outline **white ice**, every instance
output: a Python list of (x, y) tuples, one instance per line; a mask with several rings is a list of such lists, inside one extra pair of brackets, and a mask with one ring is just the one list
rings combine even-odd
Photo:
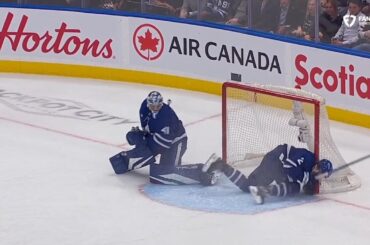
[[(166, 245), (179, 244), (243, 244), (247, 245), (270, 244), (360, 244), (370, 244), (370, 159), (351, 167), (362, 178), (362, 188), (346, 193), (326, 195), (322, 201), (250, 215), (211, 213), (184, 209), (156, 202), (139, 192), (139, 187), (148, 183), (147, 168), (125, 175), (115, 175), (107, 159), (125, 148), (124, 132), (138, 123), (116, 125), (114, 119), (99, 122), (99, 118), (88, 120), (79, 120), (84, 114), (77, 115), (71, 108), (63, 112), (51, 113), (51, 108), (40, 111), (43, 105), (59, 99), (59, 103), (78, 103), (82, 107), (87, 106), (89, 110), (137, 121), (139, 104), (151, 90), (160, 90), (165, 98), (172, 98), (173, 106), (185, 124), (190, 142), (184, 161), (189, 163), (203, 161), (213, 152), (221, 154), (221, 98), (216, 96), (181, 90), (118, 82), (41, 76), (0, 74), (0, 125), (0, 245), (95, 245), (150, 244)], [(351, 161), (370, 153), (370, 130), (332, 121), (332, 135), (345, 160)], [(74, 114), (74, 118), (65, 116)]]

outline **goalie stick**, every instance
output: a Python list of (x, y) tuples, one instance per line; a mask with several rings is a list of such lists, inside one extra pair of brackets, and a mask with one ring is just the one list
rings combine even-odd
[[(370, 158), (370, 154), (369, 154), (367, 155), (366, 155), (362, 157), (352, 161), (333, 170), (332, 173), (332, 174), (348, 167), (362, 161), (367, 160), (365, 159)], [(323, 174), (320, 174), (314, 177), (318, 180), (319, 180), (325, 177), (326, 173), (321, 173)]]

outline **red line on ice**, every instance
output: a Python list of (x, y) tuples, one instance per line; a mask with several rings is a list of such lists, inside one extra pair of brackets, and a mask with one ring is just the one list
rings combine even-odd
[[(20, 121), (18, 120), (1, 117), (0, 118), (0, 119), (6, 121), (16, 123), (22, 125), (28, 126), (30, 127), (39, 129), (59, 134), (76, 138), (87, 141), (101, 144), (111, 146), (122, 149), (126, 148), (128, 144), (127, 143), (119, 144), (114, 144), (98, 140), (91, 138), (86, 137), (75, 134), (70, 133), (59, 130), (49, 128), (25, 122)], [(220, 114), (216, 114), (218, 115), (214, 115), (192, 122), (191, 122), (185, 125), (186, 127), (189, 126), (200, 123), (209, 119), (214, 118), (218, 116), (220, 116)]]
[(348, 202), (335, 199), (331, 198), (324, 197), (323, 199), (332, 201), (342, 204), (347, 205), (353, 207), (359, 208), (365, 210), (370, 211), (370, 207), (363, 206), (358, 204)]
[(0, 117), (0, 119), (6, 121), (15, 123), (27, 126), (34, 128), (40, 129), (51, 132), (60, 134), (71, 137), (76, 138), (83, 140), (101, 144), (111, 146), (120, 148), (124, 148), (127, 144), (122, 144), (118, 145), (94, 139), (82, 136), (75, 134), (70, 133), (59, 130), (49, 128), (33, 124), (20, 121), (12, 119), (4, 118), (5, 117)]

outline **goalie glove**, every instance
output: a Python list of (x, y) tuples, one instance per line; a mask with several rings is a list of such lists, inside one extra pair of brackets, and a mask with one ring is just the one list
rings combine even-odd
[(140, 128), (139, 126), (135, 126), (131, 128), (130, 132), (140, 132), (144, 134), (146, 136), (148, 133), (149, 135), (149, 128), (147, 124), (144, 129), (140, 129)]
[(146, 144), (146, 137), (148, 134), (148, 132), (143, 130), (141, 130), (138, 126), (136, 127), (132, 127), (132, 128), (126, 135), (126, 139), (129, 145), (141, 146)]
[(135, 131), (141, 131), (139, 127), (140, 126), (135, 126), (131, 128), (131, 131), (137, 132)]

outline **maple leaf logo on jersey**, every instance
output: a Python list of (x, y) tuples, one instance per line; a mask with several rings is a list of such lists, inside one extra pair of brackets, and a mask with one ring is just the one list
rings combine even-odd
[(165, 127), (161, 130), (164, 134), (168, 135), (170, 133), (170, 129), (167, 125), (167, 127)]
[(164, 47), (164, 40), (162, 35), (158, 28), (150, 24), (143, 24), (138, 27), (135, 31), (133, 35), (133, 41), (134, 47), (139, 56), (143, 58), (148, 61), (152, 61), (158, 59), (161, 55), (163, 51)]

